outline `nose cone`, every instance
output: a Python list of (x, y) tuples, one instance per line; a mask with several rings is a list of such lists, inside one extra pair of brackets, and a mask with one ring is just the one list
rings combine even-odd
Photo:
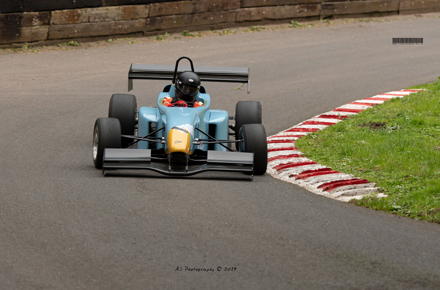
[(167, 148), (166, 153), (168, 154), (176, 152), (180, 152), (185, 153), (189, 155), (192, 153), (191, 150), (191, 142), (190, 133), (184, 129), (180, 128), (173, 128), (169, 131), (168, 135), (167, 144)]

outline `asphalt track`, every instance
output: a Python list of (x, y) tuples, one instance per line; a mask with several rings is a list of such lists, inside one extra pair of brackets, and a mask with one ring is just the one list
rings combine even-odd
[[(436, 80), (440, 73), (440, 18), (413, 17), (409, 20), (349, 24), (340, 26), (272, 31), (190, 39), (184, 38), (160, 42), (30, 54), (9, 54), (0, 56), (0, 165), (0, 289), (375, 289), (440, 289), (440, 226), (382, 213), (329, 199), (265, 175), (251, 181), (241, 180), (209, 179), (209, 174), (189, 179), (171, 179), (147, 173), (134, 177), (101, 177), (101, 172), (94, 169), (91, 157), (92, 130), (95, 118), (107, 115), (109, 97), (113, 92), (126, 92), (129, 63), (173, 64), (180, 55), (190, 56), (197, 65), (249, 66), (251, 70), (251, 95), (229, 84), (205, 84), (212, 97), (213, 108), (226, 109), (232, 114), (238, 100), (260, 100), (263, 105), (263, 121), (269, 136), (302, 121), (346, 103), (380, 93)], [(153, 105), (157, 94), (165, 82), (135, 82), (135, 91), (140, 105)], [(424, 45), (391, 45), (392, 37), (424, 37)], [(236, 271), (224, 271), (226, 267), (236, 267)], [(197, 272), (197, 268), (215, 270)]]

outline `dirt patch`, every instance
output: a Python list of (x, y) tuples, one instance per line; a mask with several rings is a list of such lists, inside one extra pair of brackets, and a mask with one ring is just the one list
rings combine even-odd
[(384, 127), (388, 124), (385, 122), (367, 122), (369, 123), (364, 123), (357, 126), (364, 127), (368, 127), (372, 129), (381, 129), (386, 128)]

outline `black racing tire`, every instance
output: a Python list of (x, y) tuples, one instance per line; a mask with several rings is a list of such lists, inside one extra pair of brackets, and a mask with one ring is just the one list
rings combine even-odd
[(265, 174), (267, 167), (268, 152), (267, 147), (267, 138), (265, 129), (262, 124), (246, 124), (241, 127), (239, 133), (239, 137), (244, 141), (239, 143), (239, 151), (244, 152), (254, 152), (254, 175), (261, 175)]
[[(116, 118), (120, 121), (121, 129), (121, 134), (126, 135), (134, 135), (134, 132), (136, 124), (136, 114), (137, 104), (136, 97), (131, 94), (113, 94), (110, 100), (109, 105), (108, 118)], [(132, 141), (131, 139), (123, 138), (122, 139), (121, 143), (124, 148), (128, 146)]]
[(97, 169), (102, 169), (103, 163), (103, 156), (105, 148), (121, 148), (121, 128), (119, 120), (115, 118), (98, 118), (95, 123), (93, 137), (93, 158), (94, 164)]
[(241, 101), (236, 104), (235, 123), (235, 139), (239, 141), (239, 135), (240, 129), (243, 125), (248, 124), (262, 124), (262, 107), (260, 102), (256, 101)]

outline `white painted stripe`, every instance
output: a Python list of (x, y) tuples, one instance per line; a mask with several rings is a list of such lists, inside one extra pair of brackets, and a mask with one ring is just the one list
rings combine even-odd
[(393, 92), (388, 92), (384, 94), (398, 94), (407, 96), (408, 95), (412, 93), (412, 92), (396, 91), (391, 91)]
[(314, 164), (312, 165), (303, 166), (294, 170), (291, 170), (291, 172), (288, 176), (292, 175), (291, 179), (296, 181), (294, 182), (297, 183), (300, 181), (296, 179), (295, 176), (299, 175), (307, 171), (312, 170), (322, 169), (327, 167), (320, 164)]
[[(321, 130), (326, 128), (327, 127), (329, 126), (327, 125), (300, 125), (295, 128), (302, 128), (313, 129), (317, 129)], [(309, 132), (304, 132), (307, 133), (311, 133)]]
[(268, 137), (270, 138), (274, 137), (289, 136), (293, 137), (294, 136), (305, 135), (301, 133), (305, 133), (303, 132), (287, 132), (289, 129), (286, 130), (281, 132), (275, 135)]
[(346, 112), (332, 111), (328, 111), (330, 112), (327, 112), (320, 115), (324, 115), (341, 116), (349, 116), (347, 117), (354, 115), (358, 113)]
[(330, 196), (334, 198), (342, 197), (343, 196), (348, 197), (346, 196), (363, 195), (372, 193), (376, 193), (378, 190), (377, 188), (373, 187), (364, 187), (358, 186), (360, 187), (348, 189), (344, 191), (340, 191), (333, 194), (333, 192), (330, 192)]
[(322, 122), (333, 123), (335, 124), (343, 120), (337, 119), (333, 119), (319, 118), (315, 117), (311, 119), (308, 121)]
[(323, 184), (330, 182), (344, 180), (356, 178), (353, 175), (344, 173), (336, 173), (338, 174), (333, 174), (317, 176), (312, 178), (307, 179), (307, 182), (311, 185), (316, 187), (316, 188)]
[(319, 184), (316, 186), (318, 186), (325, 183), (339, 180), (350, 179), (355, 178), (351, 175), (349, 175), (345, 173), (337, 173), (333, 174), (330, 174), (314, 176), (306, 179), (304, 180), (311, 185)]
[[(269, 162), (269, 166), (274, 167), (281, 164), (288, 163), (293, 163), (308, 162), (313, 161), (305, 157), (294, 157), (292, 158), (276, 160)], [(284, 170), (280, 170), (277, 172), (281, 172), (288, 169), (282, 169)]]
[[(337, 199), (339, 201), (345, 202), (349, 202), (351, 200), (355, 199), (359, 200), (365, 197), (366, 194), (360, 194), (362, 195), (348, 196), (343, 196), (336, 198), (333, 199)], [(328, 197), (332, 198), (331, 196)]]
[(386, 101), (380, 100), (358, 100), (354, 102), (366, 103), (377, 104), (381, 104)]
[(346, 109), (351, 109), (364, 110), (370, 108), (370, 106), (362, 105), (347, 104), (339, 107), (338, 106), (338, 110), (339, 108)]
[(293, 137), (297, 138), (298, 135), (293, 132), (283, 132), (283, 134), (276, 135), (269, 137), (269, 141), (270, 140), (277, 138), (277, 139), (284, 138), (295, 138)]
[(297, 175), (305, 171), (312, 170), (320, 169), (322, 168), (326, 168), (326, 167), (319, 164), (313, 164), (311, 165), (307, 165), (296, 167), (290, 168), (280, 173), (276, 170), (272, 169), (280, 179), (289, 182), (299, 185), (299, 183), (296, 179), (288, 177), (291, 175)]
[(389, 98), (389, 99), (393, 98), (393, 96), (383, 95), (376, 95), (369, 98)]
[[(282, 150), (271, 151), (267, 153), (270, 154), (268, 155), (273, 154), (279, 152), (279, 153), (286, 154), (290, 154), (298, 152), (298, 154), (302, 154), (303, 153), (298, 150), (294, 150), (291, 146), (290, 148), (278, 148)], [(269, 148), (268, 150), (270, 150)]]
[(297, 126), (290, 128), (282, 132), (282, 135), (292, 135), (303, 136), (308, 134), (308, 132), (288, 132), (286, 131), (290, 130), (294, 128), (296, 128), (300, 125), (297, 125)]
[(372, 182), (371, 183), (355, 184), (350, 185), (346, 185), (338, 187), (331, 191), (332, 196), (333, 195), (337, 195), (341, 192), (348, 191), (353, 189), (370, 188), (375, 188), (376, 183)]
[(296, 145), (293, 143), (282, 143), (278, 144), (268, 144), (268, 150), (271, 149), (280, 149), (285, 147), (286, 145), (294, 147)]
[(377, 96), (372, 96), (372, 98), (391, 98), (389, 99), (396, 98), (401, 98), (405, 96), (406, 95), (375, 95)]
[(267, 141), (280, 141), (284, 140), (289, 141), (294, 141), (300, 138), (301, 137), (272, 137)]
[(287, 150), (285, 151), (278, 151), (268, 152), (268, 158), (270, 158), (280, 156), (295, 154), (300, 154), (302, 155), (303, 153), (297, 150)]

